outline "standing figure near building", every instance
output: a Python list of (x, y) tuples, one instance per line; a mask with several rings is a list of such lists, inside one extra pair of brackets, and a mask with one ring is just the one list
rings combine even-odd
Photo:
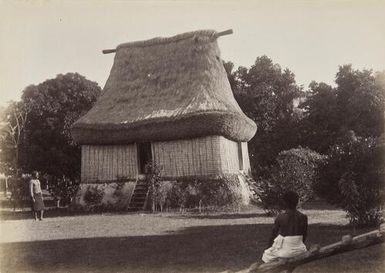
[(298, 194), (292, 191), (288, 191), (283, 196), (283, 203), (285, 207), (285, 213), (279, 214), (275, 220), (271, 238), (269, 242), (269, 248), (264, 251), (262, 258), (262, 260), (266, 263), (274, 261), (280, 258), (290, 258), (301, 254), (307, 251), (306, 246), (304, 245), (307, 235), (308, 217), (296, 209), (298, 204), (299, 198)]
[(29, 183), (30, 197), (31, 195), (32, 203), (32, 210), (36, 221), (38, 218), (38, 213), (39, 215), (39, 221), (43, 220), (44, 208), (44, 204), (43, 200), (41, 187), (39, 179), (39, 173), (35, 170), (32, 174), (32, 178)]

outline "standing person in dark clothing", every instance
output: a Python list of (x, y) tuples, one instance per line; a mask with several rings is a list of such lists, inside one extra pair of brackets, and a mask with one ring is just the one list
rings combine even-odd
[(43, 220), (44, 208), (45, 208), (43, 200), (41, 187), (39, 179), (39, 173), (35, 170), (32, 174), (32, 178), (29, 183), (29, 190), (32, 201), (32, 208), (34, 215), (35, 220), (37, 220), (38, 218), (38, 213), (39, 211), (39, 221)]
[(278, 215), (275, 220), (271, 238), (269, 242), (269, 248), (264, 251), (262, 258), (263, 262), (271, 262), (280, 258), (291, 258), (307, 251), (306, 246), (304, 245), (307, 235), (308, 217), (296, 209), (298, 204), (299, 198), (298, 194), (292, 191), (288, 191), (283, 196), (283, 202), (285, 206), (285, 212)]

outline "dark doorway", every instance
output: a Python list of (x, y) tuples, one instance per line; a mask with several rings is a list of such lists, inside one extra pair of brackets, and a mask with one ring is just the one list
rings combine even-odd
[(146, 164), (150, 162), (152, 159), (151, 143), (149, 142), (144, 142), (142, 143), (138, 143), (137, 146), (138, 156), (139, 174), (144, 174), (145, 172), (145, 168)]

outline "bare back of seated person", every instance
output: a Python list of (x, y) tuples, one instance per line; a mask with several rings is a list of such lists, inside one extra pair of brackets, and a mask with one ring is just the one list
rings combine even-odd
[(276, 218), (274, 224), (271, 237), (269, 241), (269, 247), (273, 244), (274, 239), (279, 235), (284, 236), (303, 236), (303, 242), (305, 242), (307, 235), (308, 219), (306, 215), (302, 213), (295, 209), (288, 209), (283, 213), (279, 214)]
[(306, 241), (308, 220), (307, 216), (296, 209), (298, 204), (299, 198), (298, 193), (289, 190), (288, 192), (284, 193), (282, 199), (285, 212), (278, 215), (275, 219), (271, 237), (269, 241), (269, 245), (262, 255), (262, 261), (266, 262), (271, 262), (281, 258), (290, 258), (301, 254), (307, 251), (304, 241)]

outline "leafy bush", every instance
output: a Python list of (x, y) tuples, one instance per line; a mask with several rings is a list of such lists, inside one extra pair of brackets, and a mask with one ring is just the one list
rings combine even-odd
[(185, 183), (181, 182), (173, 181), (170, 191), (167, 194), (167, 199), (169, 202), (169, 206), (172, 208), (178, 208), (182, 210), (186, 207), (188, 195), (189, 195), (186, 190), (187, 186)]
[(118, 182), (116, 182), (116, 186), (115, 190), (113, 194), (113, 198), (114, 197), (117, 199), (121, 199), (123, 196), (124, 195), (123, 190), (125, 184), (126, 183), (118, 180)]
[(262, 207), (266, 210), (274, 214), (282, 210), (281, 197), (284, 192), (288, 190), (294, 190), (300, 195), (300, 203), (303, 203), (313, 197), (313, 186), (316, 182), (318, 178), (318, 168), (325, 159), (325, 157), (310, 149), (300, 147), (280, 152), (276, 160), (276, 164), (266, 170), (264, 175), (257, 178), (259, 189), (259, 196)]
[(58, 201), (58, 207), (61, 203), (61, 205), (66, 205), (71, 203), (72, 199), (75, 195), (79, 188), (80, 182), (79, 180), (74, 180), (74, 181), (64, 176), (63, 176), (59, 178), (50, 176), (46, 176), (46, 178), (49, 182), (49, 191), (54, 198)]
[(11, 177), (9, 180), (9, 187), (11, 194), (11, 201), (14, 210), (18, 207), (22, 207), (24, 203), (25, 203), (30, 200), (29, 183), (31, 176), (27, 174), (28, 175), (23, 175), (20, 177)]
[(243, 203), (241, 191), (241, 187), (239, 183), (237, 175), (224, 175), (224, 176), (208, 179), (204, 179), (198, 178), (190, 180), (186, 179), (174, 182), (167, 194), (167, 199), (171, 208), (188, 209), (194, 209), (196, 208), (208, 210), (221, 210), (225, 209), (230, 210), (235, 210), (240, 208)]
[(161, 167), (154, 162), (148, 162), (145, 167), (146, 181), (149, 187), (152, 212), (158, 209), (162, 211), (165, 205), (169, 208), (176, 208), (180, 210), (198, 208), (200, 211), (203, 207), (207, 209), (238, 209), (243, 204), (242, 193), (242, 189), (239, 181), (237, 175), (226, 175), (209, 179), (195, 178), (172, 181), (162, 181), (161, 174)]
[(100, 205), (103, 198), (104, 193), (102, 189), (100, 189), (96, 186), (88, 186), (86, 191), (84, 194), (83, 199), (84, 201), (87, 205), (92, 207)]
[(381, 208), (384, 198), (384, 147), (379, 147), (376, 143), (376, 139), (372, 138), (360, 138), (353, 135), (342, 139), (330, 149), (328, 160), (321, 170), (321, 178), (315, 188), (318, 194), (333, 204), (339, 206), (346, 211), (351, 224), (359, 226), (374, 226), (380, 223), (381, 219)]
[(152, 204), (152, 209), (153, 213), (156, 210), (157, 204), (161, 204), (160, 205), (162, 211), (162, 209), (163, 200), (165, 200), (165, 195), (161, 189), (160, 184), (161, 179), (160, 172), (161, 174), (161, 169), (155, 162), (149, 161), (145, 166), (146, 182), (149, 188), (150, 200), (151, 198)]
[(210, 206), (215, 208), (219, 208), (221, 207), (231, 209), (237, 209), (242, 206), (243, 202), (241, 191), (242, 191), (240, 183), (238, 179), (237, 175), (227, 175), (220, 178), (222, 179), (218, 179), (209, 181), (201, 181), (200, 185), (201, 199), (205, 207)]
[(125, 182), (120, 181), (116, 182), (108, 183), (80, 184), (79, 189), (75, 195), (69, 207), (69, 211), (76, 211), (81, 212), (85, 211), (90, 212), (107, 212), (126, 211), (131, 194), (134, 189), (134, 181), (127, 181)]

